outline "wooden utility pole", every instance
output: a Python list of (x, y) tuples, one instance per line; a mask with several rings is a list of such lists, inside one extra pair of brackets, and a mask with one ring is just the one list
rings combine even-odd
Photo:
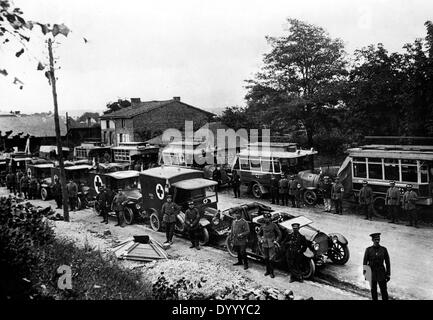
[(52, 49), (52, 42), (51, 37), (48, 41), (48, 45), (50, 68), (50, 77), (53, 97), (54, 107), (54, 117), (56, 137), (58, 155), (59, 157), (60, 181), (62, 190), (64, 221), (69, 222), (68, 197), (66, 186), (66, 180), (64, 166), (62, 144), (60, 129), (59, 121), (58, 108), (56, 86), (56, 81), (54, 67), (54, 61)]

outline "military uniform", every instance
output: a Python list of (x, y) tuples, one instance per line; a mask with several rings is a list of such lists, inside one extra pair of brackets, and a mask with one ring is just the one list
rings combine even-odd
[(6, 180), (7, 186), (11, 193), (14, 193), (15, 196), (17, 191), (16, 184), (16, 177), (14, 173), (12, 172), (6, 176)]
[(71, 210), (76, 211), (78, 195), (78, 188), (77, 184), (73, 181), (70, 181), (67, 185), (66, 187), (68, 195), (69, 201), (70, 206)]
[(124, 227), (125, 225), (124, 214), (126, 201), (128, 200), (127, 196), (122, 192), (118, 192), (115, 196), (113, 200), (113, 209), (116, 213), (117, 218), (118, 222), (115, 226), (119, 226)]
[(338, 214), (342, 214), (342, 203), (343, 193), (344, 189), (342, 184), (339, 182), (335, 182), (332, 187), (331, 190), (331, 197), (334, 203), (335, 208), (336, 212), (334, 213)]
[(265, 275), (269, 274), (274, 278), (273, 265), (274, 261), (276, 252), (275, 246), (275, 242), (280, 242), (282, 235), (280, 230), (276, 224), (272, 222), (266, 223), (266, 222), (261, 225), (259, 232), (259, 236), (261, 236), (261, 243), (264, 255), (266, 266), (266, 271)]
[(271, 192), (271, 203), (279, 205), (279, 181), (276, 176), (272, 175), (271, 178), (270, 184)]
[(288, 268), (291, 275), (291, 279), (296, 278), (302, 280), (301, 266), (304, 258), (303, 254), (307, 248), (307, 241), (305, 237), (301, 233), (297, 232), (291, 232), (287, 237), (285, 241), (285, 246), (287, 249), (286, 254), (287, 256)]
[(407, 215), (409, 220), (409, 226), (413, 226), (417, 227), (418, 225), (418, 221), (416, 203), (418, 199), (418, 197), (417, 193), (413, 190), (407, 190), (404, 194), (402, 199), (403, 205), (403, 209)]
[(192, 244), (191, 248), (195, 247), (199, 250), (200, 225), (199, 220), (200, 222), (200, 214), (197, 208), (193, 207), (195, 208), (188, 208), (185, 213), (185, 224), (188, 231), (189, 232), (190, 240)]
[(400, 189), (394, 186), (391, 186), (387, 191), (385, 201), (385, 203), (388, 207), (391, 220), (390, 222), (393, 223), (398, 222), (398, 215), (400, 200)]
[(279, 196), (282, 202), (283, 207), (288, 205), (288, 180), (284, 177), (282, 177), (279, 181)]
[(366, 217), (366, 219), (368, 219), (372, 220), (373, 202), (373, 192), (370, 186), (366, 185), (364, 185), (361, 189), (359, 195), (359, 203), (361, 207), (362, 211)]
[(29, 195), (30, 199), (35, 199), (37, 198), (38, 182), (36, 178), (34, 177), (33, 176), (30, 180), (29, 185)]
[(378, 299), (377, 292), (377, 285), (379, 284), (380, 289), (383, 300), (388, 300), (387, 283), (389, 280), (391, 271), (389, 254), (386, 248), (382, 246), (378, 245), (376, 246), (374, 245), (367, 248), (364, 255), (363, 264), (370, 266), (371, 270), (371, 292), (373, 301)]
[(27, 199), (29, 199), (29, 193), (28, 195), (29, 187), (29, 179), (27, 175), (23, 175), (20, 180), (20, 188), (24, 198)]
[(332, 183), (329, 181), (323, 183), (322, 188), (323, 195), (324, 201), (325, 211), (327, 212), (331, 212), (331, 195)]
[(291, 201), (292, 205), (292, 207), (296, 207), (296, 202), (297, 186), (298, 182), (294, 178), (292, 176), (288, 183), (288, 197)]
[(303, 202), (303, 190), (300, 184), (298, 182), (296, 187), (294, 196), (295, 198), (295, 206), (298, 208), (300, 208)]
[(109, 201), (109, 197), (107, 192), (105, 188), (103, 188), (97, 196), (95, 200), (99, 202), (98, 203), (101, 215), (102, 215), (103, 219), (102, 223), (108, 223), (108, 215)]
[(249, 268), (248, 267), (248, 263), (246, 251), (247, 241), (250, 231), (248, 223), (245, 219), (241, 218), (238, 220), (236, 219), (232, 222), (231, 235), (233, 242), (234, 249), (237, 251), (237, 255), (238, 261), (235, 265), (240, 265), (244, 264), (245, 269)]
[(58, 209), (61, 209), (62, 207), (62, 189), (61, 185), (59, 181), (56, 181), (53, 186), (52, 191), (53, 189), (53, 196), (56, 203)]
[(232, 176), (232, 185), (234, 193), (235, 198), (240, 198), (240, 186), (241, 184), (240, 177), (237, 173), (234, 172)]
[(172, 242), (172, 240), (174, 233), (177, 216), (180, 210), (180, 208), (176, 203), (172, 202), (167, 202), (165, 203), (164, 203), (161, 210), (161, 214), (163, 215), (163, 222), (165, 223), (166, 237), (167, 242)]

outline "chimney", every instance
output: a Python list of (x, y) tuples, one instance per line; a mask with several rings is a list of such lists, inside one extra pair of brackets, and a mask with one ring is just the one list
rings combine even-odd
[(139, 106), (141, 103), (141, 99), (139, 98), (131, 98), (131, 106), (134, 107)]
[(173, 97), (173, 100), (176, 101), (180, 102), (181, 101), (181, 97), (175, 97), (177, 96)]

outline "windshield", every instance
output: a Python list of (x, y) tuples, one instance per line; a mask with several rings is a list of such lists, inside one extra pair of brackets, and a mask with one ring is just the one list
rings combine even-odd
[(136, 189), (139, 187), (138, 182), (138, 177), (131, 177), (133, 178), (124, 179), (120, 179), (113, 181), (115, 189), (116, 188), (122, 188), (126, 190)]
[(180, 188), (176, 190), (175, 202), (181, 205), (186, 204), (187, 200), (192, 200), (196, 203), (211, 203), (217, 202), (217, 197), (216, 193), (215, 186), (210, 186), (210, 187), (191, 190), (180, 189)]

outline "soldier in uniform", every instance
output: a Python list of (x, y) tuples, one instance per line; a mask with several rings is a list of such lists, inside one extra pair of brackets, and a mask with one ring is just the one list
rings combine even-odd
[(101, 185), (99, 194), (97, 195), (96, 200), (98, 203), (101, 215), (102, 215), (103, 219), (104, 220), (100, 222), (103, 223), (108, 224), (108, 214), (109, 202), (109, 198), (105, 185)]
[(163, 205), (161, 211), (162, 216), (163, 214), (163, 222), (165, 223), (166, 237), (166, 243), (172, 244), (173, 243), (172, 239), (174, 234), (175, 227), (177, 216), (179, 213), (181, 208), (176, 204), (177, 203), (172, 202), (172, 195), (168, 195), (167, 200)]
[(303, 190), (301, 184), (297, 182), (297, 183), (294, 195), (295, 199), (295, 205), (298, 209), (299, 208), (303, 205)]
[(195, 248), (200, 251), (199, 239), (200, 235), (200, 214), (197, 208), (194, 207), (194, 203), (191, 199), (189, 202), (188, 200), (188, 208), (185, 213), (185, 225), (189, 233), (190, 239), (190, 240), (192, 244), (189, 248)]
[(233, 173), (231, 181), (235, 197), (236, 198), (240, 198), (240, 184), (241, 186), (240, 176), (238, 175), (236, 170), (233, 170)]
[(66, 186), (67, 191), (71, 210), (76, 211), (78, 194), (78, 187), (76, 183), (71, 179), (70, 179), (68, 184)]
[(279, 181), (275, 175), (273, 173), (271, 176), (270, 189), (271, 187), (271, 203), (279, 205)]
[(344, 188), (340, 181), (338, 177), (337, 177), (331, 189), (331, 197), (334, 203), (335, 209), (335, 214), (338, 214), (342, 215), (342, 200), (343, 196)]
[(266, 271), (265, 276), (270, 275), (271, 278), (274, 278), (274, 266), (273, 266), (276, 253), (276, 246), (279, 246), (279, 241), (281, 240), (282, 234), (279, 228), (276, 224), (271, 221), (272, 216), (270, 212), (266, 212), (263, 216), (264, 216), (264, 222), (260, 227), (258, 235), (260, 236), (259, 240), (262, 246), (266, 265)]
[(54, 184), (52, 189), (53, 191), (53, 196), (57, 206), (57, 209), (61, 209), (62, 207), (62, 188), (60, 183), (58, 179), (55, 179)]
[(37, 179), (33, 176), (30, 178), (29, 187), (29, 198), (32, 199), (36, 199), (37, 197), (38, 183)]
[(16, 184), (16, 178), (15, 174), (11, 171), (11, 173), (10, 171), (6, 177), (6, 182), (8, 187), (10, 191), (10, 193), (14, 193), (15, 196), (17, 191)]
[(293, 232), (288, 235), (285, 241), (285, 246), (287, 249), (287, 258), (290, 275), (290, 282), (297, 280), (300, 282), (303, 282), (303, 278), (301, 272), (301, 265), (304, 258), (303, 254), (307, 248), (307, 241), (305, 237), (299, 232), (300, 227), (300, 223), (292, 223), (292, 228)]
[(282, 202), (283, 207), (288, 205), (288, 197), (287, 199), (288, 193), (288, 181), (284, 174), (281, 174), (281, 178), (279, 181), (279, 196)]
[(16, 184), (18, 191), (18, 196), (21, 197), (22, 190), (21, 189), (21, 178), (23, 177), (23, 173), (22, 173), (21, 169), (18, 169), (17, 173), (16, 174)]
[(408, 226), (413, 226), (418, 229), (418, 221), (416, 203), (418, 199), (418, 196), (416, 192), (412, 189), (412, 185), (408, 184), (406, 187), (406, 191), (403, 196), (402, 203), (403, 201), (403, 209), (407, 215), (409, 222)]
[(288, 198), (291, 202), (292, 203), (292, 207), (296, 207), (296, 199), (297, 185), (298, 183), (293, 174), (292, 176), (291, 174), (290, 179), (288, 182)]
[(373, 204), (373, 192), (370, 186), (368, 186), (368, 183), (365, 179), (363, 182), (363, 186), (360, 191), (359, 196), (359, 203), (361, 207), (362, 211), (365, 215), (365, 219), (367, 219), (372, 220)]
[(385, 204), (388, 206), (388, 210), (391, 220), (389, 223), (397, 223), (398, 221), (398, 213), (400, 201), (400, 192), (399, 188), (395, 187), (395, 181), (390, 181), (390, 186), (387, 191), (385, 200)]
[(222, 176), (221, 169), (218, 165), (213, 172), (213, 180), (217, 182), (218, 183), (217, 188), (217, 190), (219, 190), (222, 182)]
[(117, 194), (115, 196), (113, 200), (112, 206), (112, 210), (116, 212), (116, 214), (118, 222), (115, 226), (125, 227), (125, 223), (124, 214), (125, 206), (128, 199), (127, 197), (121, 188), (118, 188)]
[[(380, 233), (372, 233), (370, 235), (373, 242), (373, 246), (368, 247), (365, 252), (363, 262), (364, 265), (368, 265), (371, 269), (371, 283), (370, 281), (371, 288), (372, 300), (378, 300), (377, 291), (377, 285), (379, 284), (380, 292), (381, 290), (382, 300), (388, 300), (387, 283), (390, 279), (391, 268), (389, 255), (387, 249), (379, 244), (380, 242)], [(364, 276), (366, 272), (364, 269)]]
[(23, 198), (25, 199), (29, 199), (29, 192), (28, 194), (29, 188), (29, 179), (27, 175), (28, 174), (23, 174), (20, 180), (20, 185), (21, 193), (23, 194)]
[(329, 176), (325, 176), (324, 179), (323, 186), (322, 184), (323, 196), (324, 200), (325, 212), (331, 212), (331, 194), (332, 184), (329, 179)]
[(233, 240), (233, 246), (237, 253), (238, 262), (233, 265), (244, 265), (244, 270), (248, 269), (248, 261), (247, 257), (246, 248), (248, 236), (250, 232), (249, 225), (247, 221), (241, 217), (241, 211), (239, 210), (235, 212), (235, 219), (232, 224), (231, 232), (231, 236)]

